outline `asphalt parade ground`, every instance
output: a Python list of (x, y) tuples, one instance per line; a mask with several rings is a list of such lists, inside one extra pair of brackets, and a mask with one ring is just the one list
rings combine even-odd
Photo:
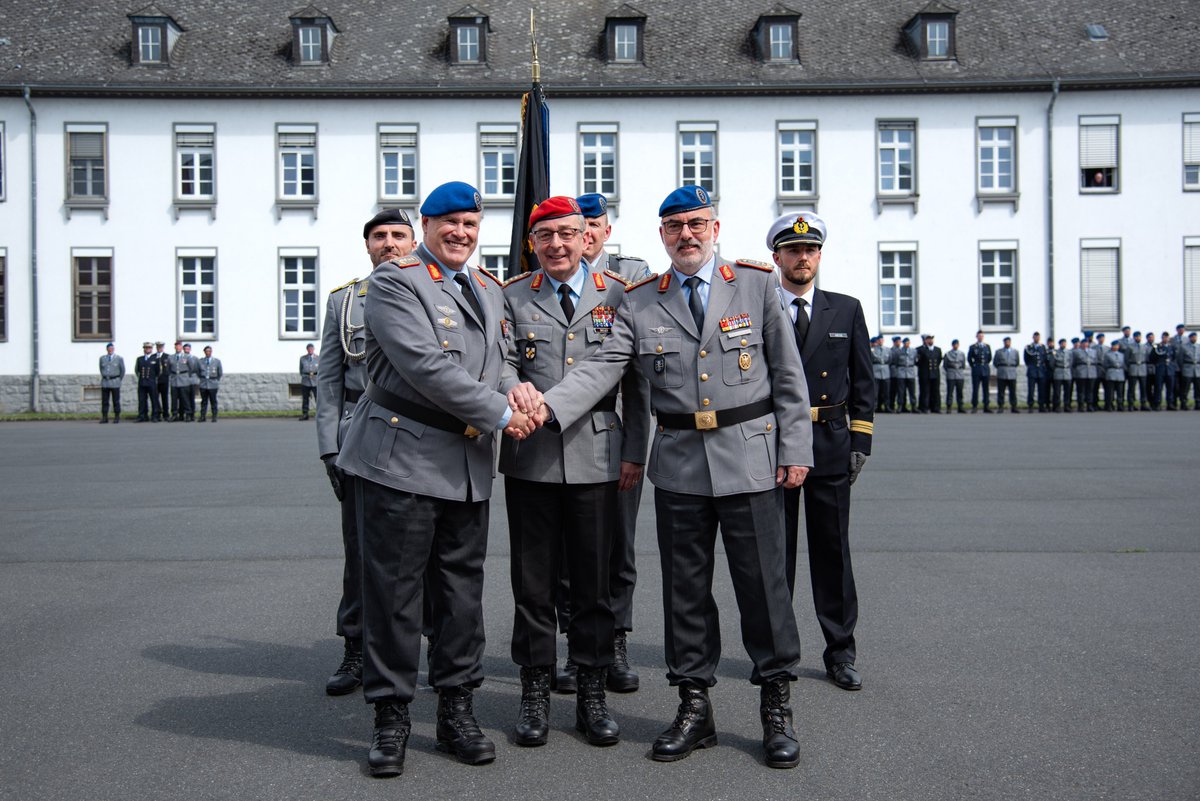
[(737, 799), (1197, 799), (1200, 788), (1200, 411), (1131, 414), (880, 416), (871, 458), (853, 492), (852, 547), (860, 596), (859, 653), (864, 690), (847, 694), (826, 681), (803, 561), (795, 605), (805, 653), (792, 697), (803, 760), (796, 770), (770, 770), (762, 762), (757, 704), (723, 556), (716, 572), (725, 653), (712, 695), (721, 744), (669, 765), (649, 760), (650, 744), (673, 717), (678, 698), (664, 680), (660, 586), (651, 489), (645, 493), (638, 536), (639, 581), (629, 655), (643, 682), (636, 694), (608, 696), (623, 737), (614, 748), (590, 748), (574, 730), (574, 696), (553, 696), (551, 741), (543, 748), (519, 749), (507, 737), (517, 711), (520, 684), (508, 648), (512, 610), (501, 480), (492, 501), (486, 589), (486, 681), (476, 695), (476, 714), (499, 751), (493, 765), (469, 767), (434, 749), (435, 695), (419, 691), (404, 776), (371, 780), (364, 765), (373, 719), (360, 694), (331, 699), (322, 690), (342, 651), (333, 629), (341, 569), (337, 506), (317, 456), (313, 426), (292, 420), (222, 419), (221, 424), (97, 425), (93, 422), (0, 424), (0, 755), (0, 800), (341, 799)]

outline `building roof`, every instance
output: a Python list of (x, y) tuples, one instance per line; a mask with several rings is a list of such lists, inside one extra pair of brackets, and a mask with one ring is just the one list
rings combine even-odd
[[(1182, 0), (1143, 0), (1137, 4), (1112, 0), (999, 0), (956, 0), (956, 59), (921, 62), (905, 46), (902, 28), (915, 15), (943, 5), (922, 0), (787, 0), (799, 18), (799, 63), (764, 63), (756, 59), (750, 36), (760, 16), (778, 13), (776, 0), (731, 4), (722, 0), (640, 0), (635, 11), (645, 14), (644, 64), (605, 63), (605, 20), (631, 10), (617, 1), (475, 0), (473, 7), (487, 18), (486, 65), (451, 64), (448, 56), (449, 17), (459, 12), (461, 0), (420, 7), (369, 0), (321, 0), (320, 10), (336, 21), (338, 34), (327, 64), (298, 65), (289, 58), (296, 0), (161, 0), (155, 7), (183, 28), (166, 67), (137, 65), (130, 59), (132, 3), (113, 0), (27, 0), (0, 6), (0, 92), (12, 94), (28, 85), (35, 94), (179, 94), (469, 96), (511, 95), (530, 84), (529, 13), (535, 10), (542, 81), (552, 95), (759, 94), (1043, 89), (1057, 79), (1066, 87), (1200, 85), (1200, 20)], [(1101, 22), (1110, 33), (1107, 41), (1089, 41), (1085, 25)]]

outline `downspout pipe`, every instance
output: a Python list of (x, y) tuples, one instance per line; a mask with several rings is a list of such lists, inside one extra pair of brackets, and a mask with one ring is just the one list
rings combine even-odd
[(1047, 309), (1047, 337), (1062, 336), (1055, 329), (1055, 250), (1054, 217), (1054, 179), (1053, 134), (1054, 111), (1060, 90), (1060, 81), (1056, 77), (1051, 88), (1051, 95), (1046, 114), (1046, 219)]
[(30, 230), (30, 293), (31, 329), (30, 411), (39, 412), (40, 391), (38, 271), (37, 162), (37, 115), (31, 100), (31, 93), (28, 86), (23, 86), (23, 97), (30, 115)]

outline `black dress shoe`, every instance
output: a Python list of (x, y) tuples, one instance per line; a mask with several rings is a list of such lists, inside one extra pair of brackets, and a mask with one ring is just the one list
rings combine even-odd
[(556, 669), (552, 675), (551, 684), (551, 689), (560, 694), (574, 694), (577, 690), (577, 665), (568, 657), (561, 671)]
[(675, 720), (670, 727), (657, 738), (652, 747), (652, 760), (670, 763), (684, 758), (696, 749), (717, 745), (717, 736), (707, 689), (688, 684), (679, 685), (680, 703)]
[(522, 691), (519, 720), (514, 728), (513, 735), (514, 741), (517, 745), (526, 747), (539, 746), (546, 744), (548, 738), (550, 694), (549, 686), (552, 667), (521, 667), (520, 672)]
[(617, 631), (614, 637), (614, 662), (607, 670), (607, 688), (612, 691), (620, 693), (628, 693), (636, 691), (639, 687), (639, 678), (637, 673), (629, 667), (627, 648), (627, 634), (623, 631)]
[(344, 645), (344, 655), (341, 663), (334, 673), (328, 678), (325, 689), (328, 695), (337, 696), (349, 694), (362, 685), (362, 668), (363, 662), (361, 641), (347, 638)]
[(844, 690), (853, 691), (861, 690), (862, 684), (861, 678), (852, 663), (840, 662), (827, 668), (827, 675), (833, 683)]
[(462, 686), (440, 690), (439, 694), (438, 715), (436, 733), (438, 750), (453, 754), (462, 762), (473, 765), (488, 763), (495, 759), (495, 745), (481, 731), (473, 714), (472, 691)]
[(790, 705), (790, 683), (786, 678), (773, 681), (763, 683), (760, 692), (760, 714), (763, 730), (763, 743), (767, 766), (774, 768), (795, 768), (800, 762), (798, 742), (792, 724), (793, 717)]
[(411, 724), (407, 705), (394, 702), (375, 702), (375, 726), (368, 761), (370, 775), (377, 777), (391, 777), (400, 775), (403, 771), (406, 748), (411, 729)]
[(584, 734), (589, 744), (600, 746), (614, 745), (619, 741), (620, 731), (618, 724), (611, 716), (606, 706), (605, 689), (605, 670), (601, 668), (579, 668), (578, 673), (578, 684), (576, 702), (576, 730)]

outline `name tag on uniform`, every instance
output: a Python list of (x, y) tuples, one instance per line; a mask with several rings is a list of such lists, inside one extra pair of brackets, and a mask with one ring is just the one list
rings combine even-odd
[(844, 332), (830, 332), (828, 335), (829, 338), (840, 339), (845, 339), (849, 337), (849, 334)]

